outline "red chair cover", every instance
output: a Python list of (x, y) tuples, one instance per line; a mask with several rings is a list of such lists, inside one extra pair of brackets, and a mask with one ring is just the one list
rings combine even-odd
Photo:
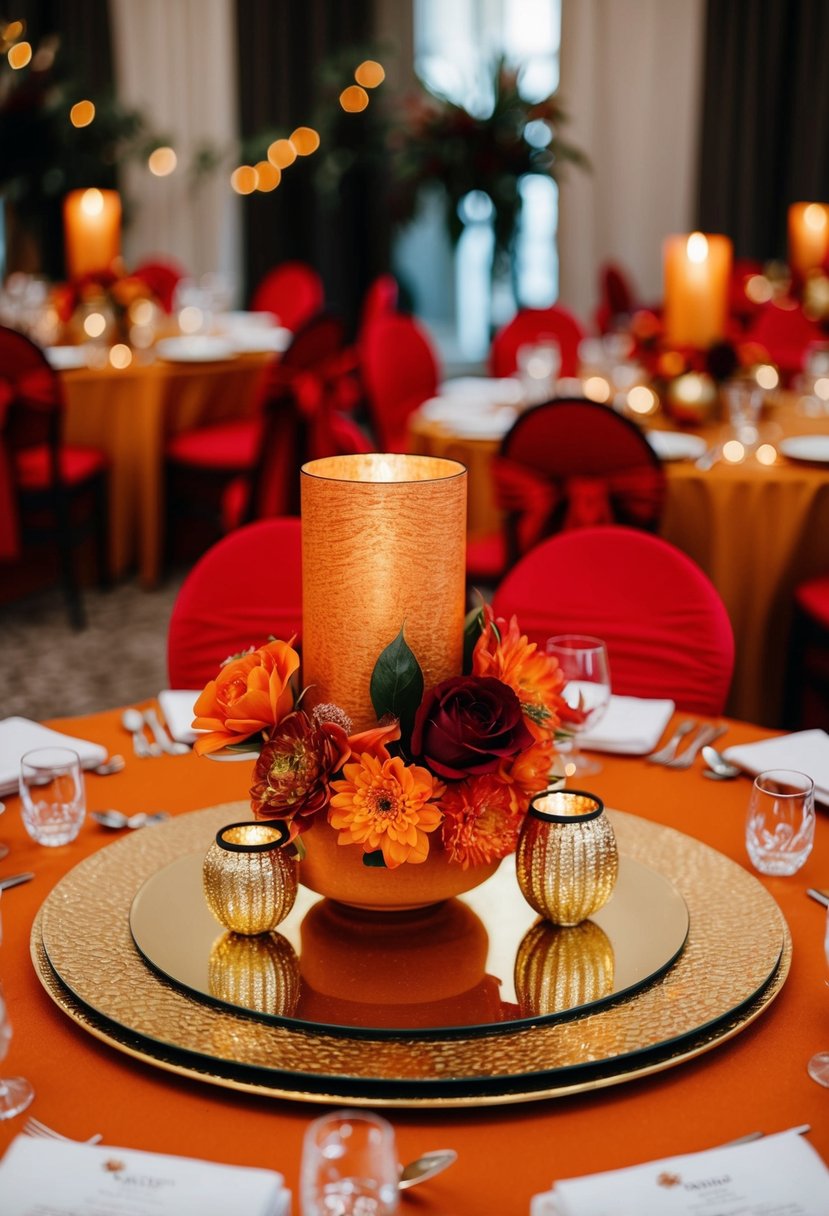
[(829, 575), (821, 575), (801, 583), (795, 590), (794, 596), (796, 604), (801, 611), (823, 629), (829, 631)]
[(563, 532), (542, 542), (523, 557), (496, 590), (492, 605), (499, 616), (517, 615), (523, 631), (543, 648), (550, 636), (571, 632), (601, 637), (608, 645), (613, 691), (625, 695), (672, 698), (683, 711), (715, 716), (723, 711), (733, 671), (735, 641), (726, 610), (713, 584), (694, 562), (668, 542), (640, 530), (615, 525)]
[(793, 301), (789, 301), (784, 305), (772, 302), (763, 307), (747, 331), (746, 338), (765, 348), (771, 361), (783, 372), (789, 375), (802, 370), (805, 354), (811, 344), (825, 341), (825, 335), (818, 323), (807, 318), (801, 306)]
[(187, 276), (186, 270), (177, 263), (169, 259), (147, 259), (134, 268), (132, 275), (145, 283), (166, 313), (172, 312), (176, 288), (179, 282)]
[(323, 308), (324, 298), (324, 286), (320, 276), (311, 266), (299, 261), (289, 261), (281, 264), (265, 275), (253, 293), (250, 305), (251, 311), (264, 311), (274, 313), (281, 325), (293, 331), (297, 330)]
[(523, 309), (495, 335), (491, 347), (489, 361), (491, 376), (508, 376), (516, 372), (518, 351), (523, 346), (542, 339), (552, 338), (559, 344), (561, 355), (560, 375), (564, 377), (575, 377), (579, 367), (578, 348), (586, 333), (579, 321), (565, 309), (557, 306), (542, 309)]
[(396, 279), (391, 273), (378, 275), (369, 285), (364, 297), (361, 313), (360, 324), (360, 332), (364, 330), (366, 326), (379, 317), (392, 315), (397, 311), (399, 294), (399, 287)]
[(426, 331), (412, 317), (397, 314), (377, 318), (367, 326), (361, 337), (360, 353), (362, 372), (372, 424), (381, 449), (390, 452), (406, 451), (408, 418), (422, 403), (436, 394), (439, 380), (438, 360)]
[(170, 620), (167, 655), (170, 687), (199, 689), (215, 677), (222, 660), (251, 646), (264, 645), (270, 635), (287, 640), (300, 632), (302, 623), (301, 524), (299, 517), (265, 519), (235, 530), (208, 550), (188, 574), (177, 597)]
[(599, 269), (599, 298), (595, 314), (595, 321), (598, 332), (602, 334), (610, 332), (619, 318), (629, 318), (639, 307), (634, 289), (626, 273), (619, 264), (607, 261)]

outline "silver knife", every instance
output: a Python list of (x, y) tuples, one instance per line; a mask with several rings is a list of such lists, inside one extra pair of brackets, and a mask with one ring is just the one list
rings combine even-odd
[(8, 876), (0, 879), (0, 890), (4, 890), (27, 882), (31, 880), (35, 877), (34, 873), (28, 872), (15, 875)]
[(828, 908), (829, 908), (829, 891), (813, 888), (807, 888), (807, 895)]

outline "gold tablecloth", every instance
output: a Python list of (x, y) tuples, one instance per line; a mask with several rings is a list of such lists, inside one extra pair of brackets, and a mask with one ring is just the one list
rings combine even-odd
[(162, 361), (116, 370), (81, 369), (61, 372), (66, 403), (65, 441), (104, 449), (110, 460), (109, 497), (110, 573), (117, 578), (137, 563), (141, 583), (149, 587), (157, 582), (161, 568), (164, 505), (163, 478), (165, 439), (171, 434), (200, 425), (252, 414), (255, 405), (257, 385), (271, 355), (252, 354), (213, 363), (175, 363)]
[[(661, 534), (693, 558), (714, 582), (727, 608), (736, 638), (736, 665), (727, 710), (733, 716), (770, 725), (778, 725), (791, 617), (792, 590), (801, 579), (829, 569), (829, 465), (809, 465), (780, 457), (768, 467), (751, 460), (735, 465), (720, 461), (704, 472), (689, 461), (667, 462), (668, 494)], [(490, 476), (490, 463), (500, 441), (453, 437), (445, 425), (414, 415), (410, 423), (411, 451), (461, 460), (469, 469), (468, 527), (470, 538), (489, 535), (501, 525)], [(829, 418), (808, 418), (798, 413), (793, 397), (786, 395), (770, 408), (762, 423), (763, 435), (771, 442), (796, 434), (829, 434)], [(723, 437), (723, 425), (714, 423), (698, 431), (711, 444)]]

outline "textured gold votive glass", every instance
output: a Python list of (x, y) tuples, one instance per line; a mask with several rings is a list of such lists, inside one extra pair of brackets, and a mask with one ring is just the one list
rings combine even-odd
[(548, 790), (533, 797), (518, 840), (516, 862), (518, 883), (525, 899), (544, 918), (557, 925), (575, 925), (589, 917), (609, 900), (618, 877), (618, 853), (615, 836), (601, 800), (593, 794), (576, 790)]
[(461, 671), (465, 608), (466, 468), (456, 461), (424, 456), (374, 453), (316, 460), (302, 466), (301, 489), (303, 581), (303, 681), (309, 690), (305, 703), (335, 702), (351, 716), (356, 731), (372, 727), (376, 721), (370, 697), (370, 677), (379, 654), (402, 630), (422, 669), (426, 688)]
[(298, 1001), (300, 984), (299, 962), (292, 944), (282, 934), (271, 932), (253, 936), (227, 932), (218, 938), (211, 949), (208, 964), (208, 986), (211, 995), (226, 1003), (269, 1015), (289, 1016), (294, 1013)]
[(219, 830), (205, 857), (203, 865), (203, 885), (206, 902), (218, 922), (236, 933), (249, 935), (269, 932), (287, 916), (295, 901), (298, 885), (296, 859), (287, 855), (283, 847), (289, 835), (286, 825), (279, 821), (252, 821), (230, 824)]
[(553, 1014), (597, 1002), (610, 996), (614, 990), (615, 958), (612, 944), (606, 933), (595, 921), (587, 920), (575, 926), (558, 926), (542, 920), (535, 923), (520, 942), (514, 968), (514, 980), (517, 999), (523, 1016), (540, 1016)]

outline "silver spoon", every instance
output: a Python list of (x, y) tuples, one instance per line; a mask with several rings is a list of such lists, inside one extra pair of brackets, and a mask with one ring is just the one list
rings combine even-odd
[(405, 1190), (438, 1174), (454, 1163), (457, 1159), (457, 1153), (453, 1150), (436, 1150), (423, 1155), (402, 1168), (398, 1185), (400, 1190)]
[(128, 708), (123, 711), (121, 721), (123, 726), (132, 736), (133, 745), (136, 756), (143, 758), (160, 755), (161, 751), (157, 744), (149, 742), (143, 732), (144, 722), (143, 716), (137, 708)]
[(90, 817), (103, 826), (116, 830), (127, 828), (134, 830), (160, 822), (169, 818), (169, 813), (165, 811), (160, 811), (153, 814), (149, 814), (142, 812), (129, 816), (117, 810), (107, 809), (107, 810), (90, 812)]
[(701, 753), (709, 769), (703, 771), (703, 775), (714, 779), (725, 780), (737, 777), (742, 772), (739, 767), (726, 760), (724, 756), (712, 746), (704, 746)]
[(100, 764), (94, 767), (90, 770), (93, 774), (105, 776), (115, 774), (124, 770), (126, 763), (124, 757), (119, 754), (111, 755), (111, 756)]
[(157, 715), (153, 709), (144, 710), (143, 718), (152, 733), (155, 742), (163, 752), (172, 755), (180, 755), (189, 754), (191, 750), (187, 745), (173, 740), (161, 723)]

